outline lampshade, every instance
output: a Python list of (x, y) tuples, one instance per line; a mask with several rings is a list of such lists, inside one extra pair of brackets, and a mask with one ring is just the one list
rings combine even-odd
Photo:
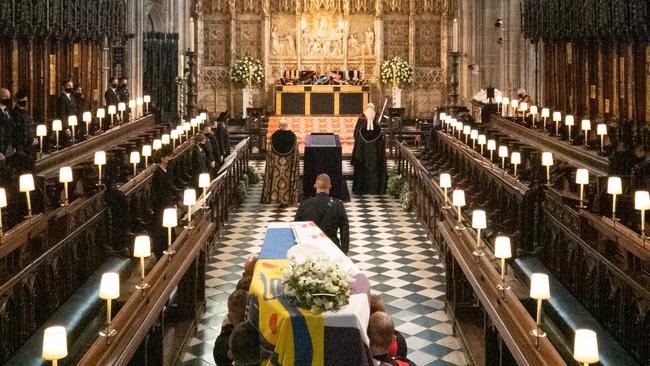
[(105, 165), (106, 163), (106, 153), (103, 151), (96, 151), (94, 157), (94, 164), (97, 165)]
[(497, 258), (511, 258), (512, 255), (511, 250), (511, 245), (510, 238), (506, 236), (497, 236), (495, 240), (495, 244), (494, 255)]
[(33, 176), (32, 174), (24, 174), (19, 177), (19, 188), (20, 192), (30, 192), (35, 190), (35, 186)]
[(172, 130), (170, 133), (171, 139), (174, 140), (178, 139), (178, 135), (179, 135), (177, 130)]
[(608, 178), (607, 189), (607, 193), (610, 194), (622, 194), (622, 181), (620, 177), (616, 177), (614, 176)]
[(7, 199), (6, 192), (4, 188), (0, 188), (0, 208), (8, 207), (7, 206)]
[(491, 139), (487, 141), (487, 149), (490, 151), (496, 150), (496, 141)]
[(451, 177), (449, 173), (442, 173), (440, 176), (440, 187), (443, 188), (451, 188)]
[(464, 128), (464, 126), (462, 122), (457, 122), (456, 125), (456, 130), (459, 131), (463, 130)]
[(508, 156), (508, 150), (507, 146), (502, 146), (504, 145), (500, 146), (499, 147), (498, 152), (498, 156), (500, 157), (504, 157), (504, 158)]
[(150, 145), (143, 145), (142, 148), (142, 156), (145, 157), (150, 157), (152, 154), (152, 146)]
[(132, 99), (128, 101), (129, 108), (134, 109), (136, 106), (136, 101)]
[(109, 115), (113, 115), (116, 114), (116, 106), (114, 105), (109, 105), (108, 108), (108, 113)]
[(150, 95), (144, 95), (143, 101), (145, 102), (143, 103), (150, 103), (151, 99)]
[(85, 111), (82, 116), (82, 120), (85, 122), (91, 122), (92, 120), (92, 113), (88, 111)]
[(202, 112), (201, 111), (200, 116), (203, 122), (207, 121), (207, 114), (206, 112)]
[(514, 109), (516, 109), (517, 108), (519, 104), (518, 100), (514, 99), (513, 98), (510, 102), (511, 107)]
[(120, 294), (120, 282), (118, 273), (108, 272), (103, 274), (101, 279), (99, 293), (100, 298), (105, 300), (112, 299), (110, 300), (119, 298)]
[(486, 212), (483, 210), (474, 210), (472, 213), (472, 228), (479, 229), (483, 229), (487, 228)]
[(176, 130), (179, 136), (180, 135), (181, 135), (185, 133), (185, 130), (183, 126), (177, 126)]
[(475, 140), (478, 138), (478, 130), (473, 129), (472, 131), (471, 129), (470, 135), (470, 139)]
[(152, 142), (152, 147), (154, 151), (162, 148), (162, 143), (161, 139), (154, 139)]
[(548, 299), (551, 297), (550, 293), (549, 282), (549, 278), (547, 274), (539, 273), (533, 273), (531, 276), (530, 297), (536, 299)]
[(635, 194), (635, 209), (638, 210), (646, 210), (650, 209), (650, 196), (648, 191), (636, 191)]
[(66, 167), (61, 167), (59, 173), (59, 182), (62, 183), (69, 183), (73, 181), (73, 175), (71, 167), (65, 166)]
[(588, 184), (589, 182), (589, 170), (580, 168), (576, 170), (576, 184)]
[(568, 126), (573, 126), (574, 124), (574, 116), (570, 115), (566, 115), (565, 120), (565, 125)]
[(37, 125), (36, 132), (36, 136), (40, 137), (44, 137), (47, 136), (47, 126), (43, 124), (39, 124), (41, 125)]
[(498, 104), (501, 104), (503, 97), (501, 95), (497, 95), (495, 98), (495, 102)]
[(197, 127), (198, 125), (197, 119), (196, 118), (192, 118), (190, 121), (190, 126), (193, 127)]
[(199, 188), (207, 188), (209, 187), (211, 182), (210, 175), (209, 173), (201, 173), (199, 176), (198, 184)]
[(561, 112), (557, 111), (556, 111), (554, 112), (553, 113), (553, 121), (558, 122), (560, 122), (562, 118), (561, 116)]
[(534, 114), (534, 115), (538, 114), (538, 107), (534, 105), (530, 107), (530, 114)]
[(164, 145), (166, 145), (170, 143), (170, 135), (168, 134), (163, 134), (161, 137), (161, 143)]
[(43, 336), (42, 352), (41, 357), (47, 361), (59, 360), (64, 358), (68, 355), (67, 342), (67, 337), (66, 328), (62, 326), (53, 326), (45, 329)]
[(542, 165), (545, 166), (551, 166), (554, 164), (552, 152), (543, 152), (542, 155)]
[(463, 128), (463, 134), (465, 135), (469, 135), (471, 132), (471, 126), (467, 125), (466, 124)]
[(184, 122), (183, 125), (183, 130), (185, 131), (189, 131), (191, 128), (191, 123), (189, 122)]
[(578, 329), (575, 331), (574, 348), (573, 355), (574, 359), (580, 363), (590, 364), (599, 362), (599, 353), (596, 333), (594, 331), (586, 329)]
[(542, 108), (541, 113), (541, 117), (546, 118), (550, 117), (550, 112), (549, 108)]
[(140, 155), (138, 151), (132, 151), (130, 154), (130, 163), (132, 164), (136, 164), (140, 163)]
[(521, 164), (521, 154), (518, 152), (513, 152), (511, 153), (510, 162), (512, 164)]
[(68, 121), (68, 126), (77, 126), (78, 124), (78, 120), (76, 115), (69, 115), (68, 118), (67, 123)]
[(105, 118), (105, 116), (106, 112), (104, 108), (98, 108), (96, 112), (96, 117), (99, 118)]
[(188, 205), (190, 206), (196, 204), (196, 191), (193, 189), (185, 189), (184, 192), (183, 199), (183, 203), (184, 205)]
[(482, 135), (478, 135), (478, 143), (479, 145), (483, 145), (486, 144), (486, 136), (481, 134)]
[(504, 105), (508, 105), (510, 103), (510, 99), (507, 97), (503, 97), (502, 100), (502, 102)]
[(463, 190), (454, 190), (452, 194), (452, 205), (461, 207), (466, 205), (465, 197), (464, 192)]
[(527, 102), (523, 102), (519, 104), (519, 109), (522, 111), (527, 111), (528, 107), (528, 103)]
[(597, 135), (601, 136), (606, 135), (607, 135), (607, 125), (603, 123), (597, 125)]
[(140, 235), (135, 237), (134, 245), (133, 256), (139, 258), (143, 258), (151, 256), (151, 246), (150, 237), (146, 235)]
[(126, 110), (126, 104), (124, 102), (120, 102), (117, 107), (118, 111), (122, 112)]
[(591, 130), (591, 124), (590, 120), (586, 119), (583, 119), (581, 122), (581, 130)]
[(175, 208), (165, 208), (163, 212), (163, 222), (162, 226), (165, 227), (176, 227), (177, 225), (177, 213)]
[(445, 114), (447, 113), (441, 112), (439, 115), (439, 119), (442, 121), (446, 120), (447, 115)]
[(141, 97), (137, 97), (136, 100), (136, 105), (140, 106), (143, 105), (143, 98)]
[(62, 131), (62, 121), (60, 120), (53, 120), (52, 123), (52, 130), (55, 131)]

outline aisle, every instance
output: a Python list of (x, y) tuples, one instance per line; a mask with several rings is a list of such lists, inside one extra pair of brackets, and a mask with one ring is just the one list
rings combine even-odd
[[(432, 249), (424, 231), (413, 214), (404, 212), (397, 201), (386, 196), (352, 196), (352, 202), (346, 205), (351, 227), (350, 257), (366, 272), (372, 283), (373, 293), (381, 294), (398, 330), (404, 334), (409, 348), (409, 357), (420, 366), (431, 365), (465, 365), (465, 358), (459, 350), (459, 342), (453, 335), (444, 307), (444, 273), (436, 251)], [(226, 311), (226, 300), (243, 272), (242, 262), (250, 254), (256, 254), (263, 239), (268, 223), (275, 221), (292, 221), (296, 207), (279, 210), (276, 205), (259, 205), (262, 183), (250, 188), (248, 199), (233, 215), (227, 226), (218, 250), (212, 258), (206, 274), (207, 309), (196, 334), (183, 356), (182, 366), (213, 366), (212, 349)]]

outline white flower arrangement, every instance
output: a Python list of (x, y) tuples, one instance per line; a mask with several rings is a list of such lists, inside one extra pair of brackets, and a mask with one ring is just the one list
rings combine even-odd
[(394, 89), (405, 84), (411, 84), (413, 80), (413, 67), (400, 57), (396, 56), (391, 59), (385, 61), (381, 64), (380, 71), (380, 80), (382, 84), (390, 84)]
[(231, 81), (236, 84), (243, 87), (246, 86), (250, 86), (261, 85), (264, 80), (264, 69), (262, 63), (259, 59), (248, 57), (244, 57), (236, 60), (230, 72)]
[(324, 256), (314, 259), (310, 258), (300, 263), (295, 262), (292, 257), (289, 265), (283, 271), (283, 294), (292, 305), (309, 309), (313, 314), (319, 314), (325, 311), (337, 311), (349, 303), (351, 275), (341, 267), (339, 263), (334, 263)]

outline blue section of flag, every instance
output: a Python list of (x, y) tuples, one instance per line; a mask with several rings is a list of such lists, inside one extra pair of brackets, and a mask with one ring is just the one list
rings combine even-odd
[(290, 304), (284, 296), (280, 296), (277, 298), (289, 313), (292, 326), (294, 345), (294, 365), (311, 365), (313, 356), (313, 349), (311, 337), (308, 330), (307, 321), (299, 310)]
[(295, 237), (292, 230), (289, 228), (272, 228), (267, 230), (263, 244), (259, 256), (260, 259), (286, 259), (288, 249), (295, 245)]

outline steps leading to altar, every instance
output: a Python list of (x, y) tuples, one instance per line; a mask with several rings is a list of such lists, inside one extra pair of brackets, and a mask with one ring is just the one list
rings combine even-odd
[(349, 156), (352, 152), (354, 141), (353, 132), (357, 120), (357, 116), (349, 116), (345, 117), (341, 116), (271, 116), (269, 120), (267, 138), (267, 146), (269, 146), (270, 135), (278, 129), (280, 122), (286, 122), (289, 129), (295, 133), (299, 144), (300, 152), (304, 154), (304, 144), (306, 135), (319, 132), (324, 133), (334, 133), (339, 135), (343, 154)]

